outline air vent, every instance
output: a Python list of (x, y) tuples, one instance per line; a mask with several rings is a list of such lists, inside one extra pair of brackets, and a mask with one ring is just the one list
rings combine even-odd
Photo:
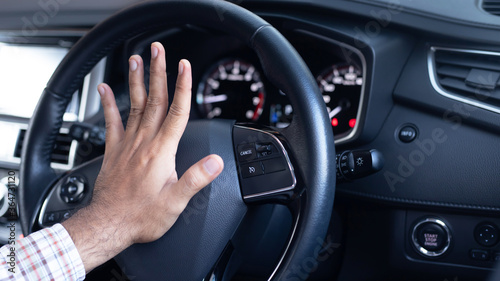
[(482, 5), (483, 10), (491, 14), (495, 15), (500, 16), (500, 0), (483, 0)]
[[(69, 158), (72, 141), (68, 134), (61, 133), (57, 136), (52, 157), (51, 162), (65, 165), (69, 164)], [(13, 156), (20, 158), (24, 139), (26, 134), (26, 130), (22, 129), (19, 133), (18, 137), (15, 151)]]
[(500, 53), (487, 52), (467, 50), (463, 50), (432, 48), (431, 53), (434, 61), (429, 61), (431, 79), (435, 87), (442, 94), (448, 97), (496, 112), (500, 113)]

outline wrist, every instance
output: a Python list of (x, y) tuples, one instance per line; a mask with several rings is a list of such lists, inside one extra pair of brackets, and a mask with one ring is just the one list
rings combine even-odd
[(81, 209), (70, 218), (62, 223), (72, 239), (79, 253), (87, 273), (99, 265), (109, 260), (128, 247), (133, 244), (131, 237), (127, 237), (126, 233), (120, 233), (116, 230), (123, 228), (118, 227), (120, 222), (116, 216), (106, 216), (104, 212), (97, 209), (93, 204)]

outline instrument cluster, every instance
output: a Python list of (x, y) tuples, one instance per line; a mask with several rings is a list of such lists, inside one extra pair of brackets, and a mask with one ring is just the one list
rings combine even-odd
[[(294, 111), (286, 94), (269, 82), (265, 76), (258, 59), (250, 50), (225, 47), (231, 45), (230, 41), (218, 41), (221, 51), (206, 61), (200, 70), (193, 88), (195, 96), (193, 105), (198, 108), (198, 117), (211, 119), (215, 118), (234, 119), (238, 122), (253, 122), (261, 125), (279, 128), (285, 128), (290, 124), (293, 118)], [(362, 113), (365, 86), (366, 64), (363, 54), (355, 48), (339, 42), (317, 37), (295, 31), (285, 35), (303, 58), (315, 78), (324, 100), (335, 138), (337, 143), (353, 140), (358, 134)]]
[[(264, 125), (283, 128), (289, 125), (293, 117), (293, 109), (285, 93), (273, 87), (265, 78), (258, 64), (243, 58), (235, 57), (229, 57), (216, 61), (207, 69), (198, 85), (196, 93), (196, 103), (201, 114), (205, 118), (217, 118), (234, 119), (240, 122), (254, 122)], [(313, 71), (327, 109), (334, 134), (337, 139), (351, 135), (356, 126), (359, 116), (364, 80), (363, 71), (360, 64), (339, 60), (325, 64), (318, 70)]]
[[(294, 110), (286, 93), (280, 90), (267, 79), (257, 56), (247, 45), (233, 37), (210, 30), (201, 30), (193, 26), (187, 26), (180, 29), (171, 31), (156, 40), (163, 43), (169, 56), (167, 63), (167, 77), (169, 81), (169, 90), (174, 91), (177, 67), (176, 62), (184, 58), (189, 59), (193, 66), (193, 95), (191, 117), (195, 119), (232, 119), (238, 122), (250, 122), (277, 128), (286, 128), (294, 119)], [(357, 49), (345, 43), (306, 30), (287, 27), (280, 30), (301, 56), (316, 80), (323, 98), (337, 144), (355, 140), (361, 133), (360, 131), (364, 122), (362, 110), (365, 98), (365, 84), (367, 69), (365, 55), (370, 59), (371, 55), (367, 49)], [(131, 40), (125, 51), (128, 55), (138, 53), (147, 58), (149, 50), (148, 46), (152, 39), (148, 37)], [(145, 69), (149, 61), (145, 58)], [(148, 82), (148, 72), (144, 80)]]

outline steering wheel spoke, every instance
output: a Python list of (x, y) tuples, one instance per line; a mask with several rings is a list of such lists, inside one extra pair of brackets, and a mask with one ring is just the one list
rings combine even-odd
[(292, 161), (287, 150), (288, 144), (282, 135), (272, 128), (260, 127), (253, 124), (236, 124), (233, 129), (233, 138), (234, 148), (238, 164), (238, 171), (242, 195), (245, 202), (254, 204), (275, 203), (287, 204), (303, 191), (298, 187), (298, 181)]
[(93, 191), (93, 187), (102, 164), (103, 157), (101, 156), (90, 161), (69, 171), (52, 186), (42, 205), (37, 221), (40, 227), (47, 227), (63, 221), (71, 216), (79, 209), (87, 205), (91, 199)]

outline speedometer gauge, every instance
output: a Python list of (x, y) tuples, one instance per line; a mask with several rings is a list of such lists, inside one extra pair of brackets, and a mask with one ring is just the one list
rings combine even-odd
[(357, 66), (348, 64), (337, 64), (326, 69), (317, 77), (317, 81), (328, 111), (330, 120), (335, 136), (344, 136), (349, 134), (355, 127), (363, 82), (362, 72)]
[(220, 118), (235, 119), (238, 121), (257, 121), (262, 113), (265, 100), (265, 92), (264, 85), (256, 68), (250, 63), (240, 59), (227, 59), (218, 62), (208, 69), (199, 84), (196, 99), (199, 108), (207, 119)]

